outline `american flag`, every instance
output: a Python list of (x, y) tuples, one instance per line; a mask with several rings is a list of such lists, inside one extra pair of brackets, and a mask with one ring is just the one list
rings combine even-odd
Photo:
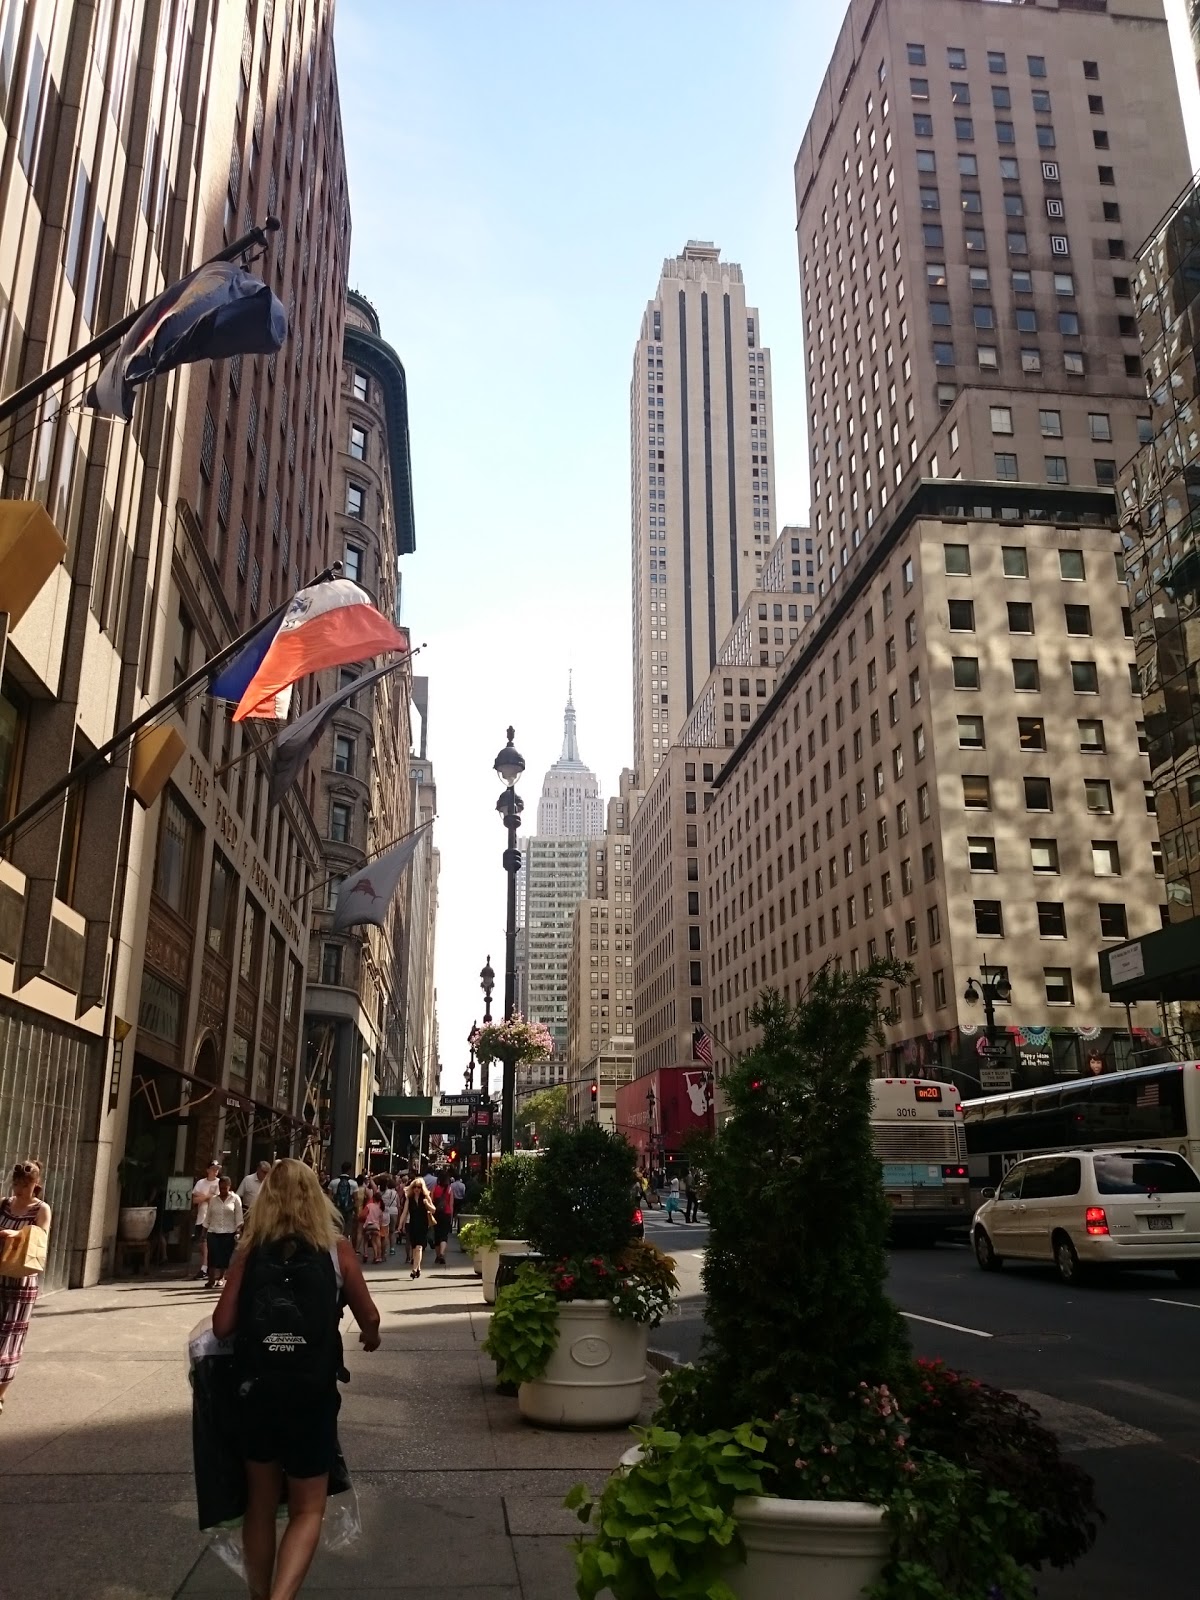
[(698, 1027), (694, 1030), (693, 1039), (693, 1058), (703, 1062), (710, 1067), (714, 1065), (713, 1043), (711, 1037), (703, 1027)]
[(1140, 1108), (1158, 1107), (1160, 1103), (1160, 1085), (1156, 1082), (1152, 1082), (1139, 1087), (1136, 1098), (1136, 1105)]

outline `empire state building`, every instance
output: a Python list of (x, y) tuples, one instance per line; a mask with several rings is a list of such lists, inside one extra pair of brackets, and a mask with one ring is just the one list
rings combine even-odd
[(578, 750), (575, 707), (569, 693), (564, 715), (563, 745), (560, 757), (546, 773), (537, 813), (537, 838), (598, 838), (605, 832), (605, 814), (599, 779), (582, 761)]

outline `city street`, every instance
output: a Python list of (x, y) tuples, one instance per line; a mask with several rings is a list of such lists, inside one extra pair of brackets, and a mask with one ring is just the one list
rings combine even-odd
[[(1149, 1593), (1161, 1600), (1185, 1600), (1196, 1593), (1196, 1563), (1185, 1533), (1200, 1495), (1200, 1391), (1196, 1355), (1200, 1329), (1200, 1292), (1181, 1289), (1171, 1273), (1132, 1274), (1076, 1289), (1064, 1289), (1050, 1269), (1007, 1265), (997, 1276), (981, 1274), (965, 1246), (943, 1245), (933, 1248), (892, 1252), (891, 1291), (909, 1321), (915, 1351), (922, 1356), (938, 1356), (988, 1382), (1017, 1391), (1039, 1410), (1070, 1452), (1094, 1475), (1107, 1520), (1092, 1556), (1071, 1572), (1045, 1574), (1038, 1589), (1045, 1600), (1126, 1600)], [(651, 1343), (685, 1360), (696, 1356), (704, 1327), (700, 1272), (708, 1230), (702, 1225), (668, 1225), (659, 1213), (649, 1213), (647, 1236), (677, 1256), (682, 1293), (679, 1312), (660, 1328)]]

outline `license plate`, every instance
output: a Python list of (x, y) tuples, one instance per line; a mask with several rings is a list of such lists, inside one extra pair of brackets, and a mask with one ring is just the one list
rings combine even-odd
[(1169, 1216), (1152, 1216), (1147, 1219), (1147, 1226), (1150, 1231), (1168, 1231), (1173, 1229), (1173, 1218)]

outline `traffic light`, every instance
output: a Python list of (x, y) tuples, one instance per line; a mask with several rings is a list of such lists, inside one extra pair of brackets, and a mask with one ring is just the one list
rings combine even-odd
[(591, 1108), (593, 1117), (597, 1115), (598, 1083), (593, 1082), (590, 1087)]

